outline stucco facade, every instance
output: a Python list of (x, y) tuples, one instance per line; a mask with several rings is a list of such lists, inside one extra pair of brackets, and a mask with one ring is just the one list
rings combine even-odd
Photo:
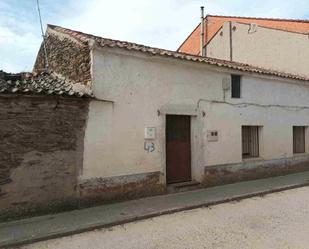
[[(97, 98), (106, 101), (93, 101), (89, 108), (89, 117), (85, 134), (83, 173), (80, 177), (81, 180), (139, 174), (146, 174), (160, 171), (160, 181), (164, 186), (166, 182), (166, 151), (165, 122), (167, 114), (186, 115), (191, 116), (191, 148), (192, 158), (191, 167), (193, 179), (205, 183), (205, 168), (217, 166), (236, 165), (245, 165), (249, 168), (253, 166), (256, 161), (267, 163), (277, 160), (273, 167), (287, 163), (291, 164), (301, 157), (301, 163), (309, 161), (306, 154), (298, 155), (293, 155), (293, 125), (307, 126), (309, 122), (309, 113), (308, 104), (309, 94), (308, 83), (252, 74), (242, 74), (241, 99), (232, 99), (230, 90), (223, 91), (221, 82), (230, 80), (230, 75), (237, 72), (212, 66), (202, 65), (198, 63), (184, 62), (173, 59), (149, 56), (139, 52), (135, 52), (114, 48), (93, 48), (92, 53), (92, 69), (94, 94)], [(241, 134), (242, 125), (253, 125), (260, 126), (260, 157), (253, 160), (242, 159)], [(145, 127), (156, 127), (156, 139), (149, 140), (145, 139), (144, 132)], [(219, 138), (217, 142), (209, 142), (206, 137), (209, 130), (218, 130)], [(149, 142), (154, 144), (154, 149), (151, 153), (143, 147)], [(305, 150), (308, 151), (308, 143)]]
[[(187, 154), (186, 181), (210, 186), (295, 172), (309, 170), (309, 145), (308, 140), (309, 112), (309, 80), (295, 75), (281, 73), (240, 64), (184, 54), (130, 43), (101, 38), (58, 27), (49, 27), (49, 41), (57, 51), (48, 54), (55, 60), (51, 65), (54, 73), (33, 74), (30, 78), (20, 78), (0, 72), (0, 84), (3, 119), (3, 155), (0, 161), (0, 220), (7, 214), (1, 214), (3, 209), (20, 212), (24, 209), (49, 211), (64, 210), (113, 200), (126, 199), (165, 193), (170, 184), (168, 163), (172, 150), (174, 158), (178, 159)], [(257, 126), (258, 134), (255, 138), (258, 142), (258, 156), (249, 159), (244, 157), (242, 126)], [(304, 131), (304, 153), (294, 153), (293, 126), (302, 126)], [(231, 98), (231, 74), (240, 76), (240, 98)], [(68, 48), (66, 58), (81, 53), (78, 60), (74, 60), (67, 69), (58, 58), (62, 48)], [(187, 123), (183, 126), (176, 123), (168, 126), (169, 117), (185, 117)], [(177, 174), (183, 160), (175, 160), (173, 169)], [(179, 127), (186, 127), (185, 135), (191, 143), (184, 142)], [(78, 77), (74, 83), (63, 78), (63, 74)], [(224, 26), (222, 35), (217, 39), (224, 39), (229, 26)], [(38, 70), (42, 56), (40, 52), (34, 69)], [(231, 55), (226, 42), (221, 52)], [(87, 77), (81, 72), (87, 68)]]
[(261, 26), (257, 26), (256, 31), (250, 31), (250, 24), (247, 24), (235, 22), (225, 22), (221, 28), (207, 45), (207, 56), (215, 58), (240, 62), (289, 73), (297, 74), (305, 76), (309, 76), (308, 68), (309, 66), (308, 58), (309, 54), (309, 43), (308, 34), (280, 30)]

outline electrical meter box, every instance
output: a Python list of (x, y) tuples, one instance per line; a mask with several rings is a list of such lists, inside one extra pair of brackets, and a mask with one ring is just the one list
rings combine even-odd
[(146, 127), (145, 130), (145, 139), (155, 139), (156, 134), (155, 134), (156, 132), (155, 127)]
[(222, 84), (222, 89), (225, 91), (229, 90), (231, 85), (231, 78), (226, 78), (228, 77), (224, 78), (223, 77)]
[(207, 141), (211, 142), (215, 142), (218, 141), (218, 131), (214, 130), (211, 130), (207, 131)]

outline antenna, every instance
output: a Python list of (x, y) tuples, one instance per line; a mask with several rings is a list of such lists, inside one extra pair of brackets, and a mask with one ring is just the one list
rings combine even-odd
[(48, 61), (47, 52), (45, 40), (45, 37), (43, 29), (41, 14), (40, 9), (39, 0), (37, 0), (37, 6), (39, 18), (40, 22), (41, 34), (43, 38), (43, 46), (44, 50), (45, 64), (45, 69), (48, 69), (49, 66)]

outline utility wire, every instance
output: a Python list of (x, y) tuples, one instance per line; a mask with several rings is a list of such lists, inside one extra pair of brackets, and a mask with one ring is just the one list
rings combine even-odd
[(40, 9), (39, 0), (37, 0), (37, 6), (39, 18), (40, 23), (41, 33), (43, 40), (44, 57), (45, 59), (45, 69), (47, 70), (49, 66), (47, 54), (46, 44), (45, 40), (45, 36), (44, 34), (42, 21)]
[(225, 104), (239, 108), (245, 108), (251, 106), (259, 107), (264, 108), (271, 108), (273, 107), (278, 108), (282, 108), (291, 111), (295, 111), (308, 110), (309, 108), (309, 106), (291, 106), (287, 105), (271, 104), (262, 104), (246, 102), (236, 103), (232, 103), (225, 101), (214, 100), (206, 99), (199, 99), (197, 103), (197, 108), (201, 107), (200, 106), (200, 102), (206, 102), (216, 104)]

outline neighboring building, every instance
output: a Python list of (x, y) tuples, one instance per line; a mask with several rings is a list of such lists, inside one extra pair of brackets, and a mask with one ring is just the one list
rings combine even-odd
[[(96, 201), (130, 198), (165, 193), (167, 184), (193, 181), (209, 186), (290, 173), (309, 169), (309, 143), (308, 136), (309, 114), (309, 79), (302, 77), (237, 63), (191, 55), (98, 37), (55, 26), (49, 25), (46, 34), (49, 69), (72, 82), (64, 87), (58, 86), (57, 93), (64, 95), (74, 89), (78, 89), (76, 98), (61, 96), (44, 96), (54, 91), (45, 90), (37, 97), (37, 83), (32, 97), (23, 96), (31, 94), (20, 83), (4, 81), (0, 84), (14, 86), (5, 91), (0, 87), (2, 106), (0, 110), (2, 121), (2, 145), (7, 157), (1, 157), (1, 164), (7, 167), (1, 188), (0, 206), (24, 208), (50, 203)], [(43, 51), (41, 47), (33, 72), (45, 68)], [(54, 81), (46, 79), (46, 87), (57, 85)], [(78, 97), (80, 91), (85, 92), (87, 98)], [(56, 194), (51, 193), (54, 185)]]
[[(208, 15), (204, 20), (205, 32), (205, 52), (207, 57), (239, 62), (244, 63), (289, 73), (297, 74), (309, 77), (309, 63), (308, 59), (309, 53), (309, 20), (296, 20), (276, 19), (215, 16)], [(196, 55), (200, 54), (200, 25), (199, 24), (177, 51)]]

